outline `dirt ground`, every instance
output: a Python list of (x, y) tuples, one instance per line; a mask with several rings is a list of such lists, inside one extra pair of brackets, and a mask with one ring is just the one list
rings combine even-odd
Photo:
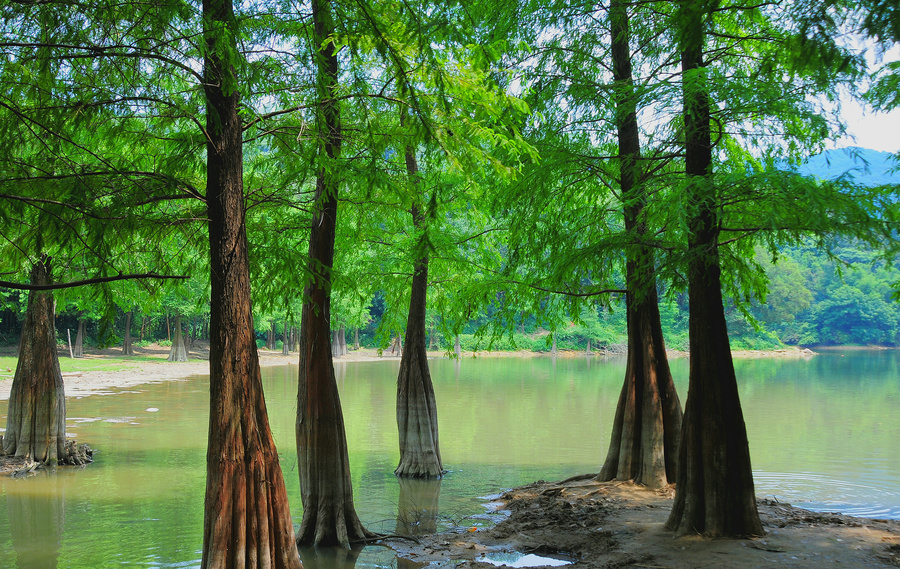
[(461, 528), (456, 532), (418, 537), (419, 543), (404, 541), (391, 542), (401, 559), (400, 568), (433, 567), (489, 568), (504, 560), (514, 566), (501, 552), (516, 552), (572, 561), (572, 568), (610, 568), (689, 569), (712, 568), (744, 569), (771, 568), (823, 569), (829, 568), (862, 569), (900, 567), (900, 522), (855, 518), (833, 514), (819, 514), (769, 500), (760, 500), (759, 506), (766, 533), (764, 537), (749, 539), (710, 539), (697, 536), (676, 537), (663, 529), (672, 503), (673, 490), (654, 491), (628, 483), (598, 483), (591, 480), (594, 474), (559, 482), (538, 482), (503, 493), (500, 507), (510, 513), (508, 518), (490, 529)]

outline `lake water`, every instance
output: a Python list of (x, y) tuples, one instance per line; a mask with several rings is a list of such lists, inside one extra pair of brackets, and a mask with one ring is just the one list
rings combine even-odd
[[(356, 507), (363, 522), (374, 531), (431, 531), (455, 525), (489, 525), (488, 496), (507, 488), (541, 479), (554, 480), (598, 470), (606, 452), (613, 415), (624, 372), (624, 359), (535, 357), (433, 360), (431, 366), (438, 404), (442, 456), (449, 473), (441, 482), (399, 481), (392, 473), (399, 458), (394, 410), (398, 360), (336, 365), (346, 423)], [(69, 399), (67, 431), (96, 448), (95, 463), (85, 468), (67, 468), (22, 479), (0, 478), (0, 568), (199, 567), (202, 528), (208, 403), (208, 378), (152, 385), (114, 395)], [(900, 382), (897, 351), (827, 352), (808, 360), (778, 359), (738, 360), (736, 364), (759, 497), (772, 497), (808, 508), (868, 516), (900, 518)], [(302, 518), (294, 442), (297, 366), (288, 365), (262, 370), (270, 419), (279, 450), (295, 523)], [(331, 567), (389, 566), (396, 561), (388, 550), (371, 546), (358, 555), (324, 564)], [(686, 397), (687, 360), (672, 361), (680, 395)], [(5, 427), (6, 402), (0, 402), (0, 414)]]

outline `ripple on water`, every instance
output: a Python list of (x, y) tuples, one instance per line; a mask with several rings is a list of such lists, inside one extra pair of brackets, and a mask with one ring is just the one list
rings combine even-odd
[(754, 478), (757, 495), (761, 497), (772, 496), (779, 500), (789, 502), (796, 506), (818, 512), (836, 512), (851, 516), (884, 519), (900, 519), (900, 491), (888, 489), (884, 486), (874, 483), (848, 481), (810, 472), (788, 473), (778, 473), (755, 471)]

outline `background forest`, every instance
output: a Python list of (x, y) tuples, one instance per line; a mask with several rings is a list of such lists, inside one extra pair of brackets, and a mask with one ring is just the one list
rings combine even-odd
[[(900, 308), (894, 299), (894, 287), (900, 278), (897, 267), (889, 266), (870, 250), (847, 240), (836, 245), (833, 258), (812, 244), (781, 247), (775, 260), (761, 248), (755, 254), (768, 280), (765, 300), (752, 299), (742, 310), (732, 301), (727, 312), (732, 345), (737, 349), (770, 349), (790, 345), (808, 346), (863, 345), (896, 346), (900, 343)], [(179, 293), (160, 294), (158, 308), (152, 302), (132, 313), (130, 333), (135, 342), (171, 344), (176, 315), (182, 315), (187, 342), (208, 338), (208, 293), (203, 291), (202, 281)], [(621, 350), (627, 342), (624, 307), (622, 300), (603, 306), (586, 306), (575, 317), (558, 321), (554, 332), (560, 349), (585, 350), (589, 339), (594, 350)], [(893, 157), (888, 153), (856, 148), (826, 151), (809, 159), (798, 168), (801, 173), (825, 179), (849, 177), (871, 187), (900, 184)], [(495, 335), (490, 327), (494, 306), (488, 305), (464, 324), (459, 335), (462, 350), (551, 350), (550, 323), (535, 316), (527, 317), (510, 333)], [(99, 347), (108, 347), (122, 343), (126, 321), (122, 306), (110, 312), (89, 294), (60, 308), (57, 320), (58, 335), (61, 345), (66, 341), (67, 328), (75, 341), (80, 320), (86, 320), (86, 343)], [(387, 349), (393, 332), (389, 318), (385, 318), (387, 290), (376, 290), (367, 303), (362, 301), (349, 312), (345, 333), (352, 349), (356, 331), (362, 347)], [(668, 347), (685, 351), (688, 346), (687, 328), (688, 308), (686, 294), (677, 292), (667, 297), (664, 289), (661, 310)], [(19, 339), (27, 294), (9, 292), (4, 295), (4, 308), (0, 315), (0, 343), (14, 346)], [(289, 344), (295, 323), (283, 314), (257, 313), (256, 324), (258, 346), (276, 350), (283, 350), (284, 326), (288, 324)], [(452, 350), (454, 338), (436, 326), (437, 316), (430, 316), (429, 348), (439, 350)]]

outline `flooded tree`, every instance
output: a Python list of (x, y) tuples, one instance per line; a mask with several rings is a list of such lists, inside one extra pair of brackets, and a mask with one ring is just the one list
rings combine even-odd
[[(23, 324), (18, 361), (11, 389), (6, 433), (3, 438), (3, 453), (37, 462), (54, 464), (65, 455), (65, 423), (66, 405), (63, 381), (57, 353), (55, 319), (55, 304), (52, 291), (33, 290), (29, 292), (25, 320)], [(45, 256), (32, 264), (30, 284), (39, 286), (52, 284), (52, 267), (50, 259)]]
[(437, 412), (434, 390), (428, 365), (426, 339), (426, 313), (428, 278), (428, 247), (426, 229), (426, 213), (422, 204), (418, 165), (413, 148), (407, 144), (404, 152), (406, 168), (413, 194), (413, 204), (410, 210), (414, 227), (418, 235), (404, 348), (402, 352), (397, 387), (396, 414), (399, 434), (400, 460), (394, 474), (400, 476), (439, 478), (443, 471), (439, 446)]
[(211, 286), (210, 323), (210, 410), (202, 564), (203, 569), (243, 567), (299, 569), (301, 564), (294, 540), (293, 527), (279, 459), (269, 426), (253, 325), (243, 183), (242, 125), (237, 77), (238, 60), (237, 37), (240, 29), (230, 0), (205, 0), (202, 5), (204, 33), (204, 91), (206, 99), (207, 203), (209, 235)]
[(620, 168), (620, 189), (624, 206), (625, 228), (634, 244), (626, 248), (626, 314), (628, 346), (625, 380), (618, 403), (607, 458), (597, 480), (630, 480), (652, 487), (660, 487), (675, 481), (677, 447), (680, 436), (682, 411), (669, 368), (663, 336), (656, 287), (656, 269), (653, 250), (648, 245), (648, 230), (645, 218), (646, 195), (643, 189), (639, 166), (641, 157), (635, 88), (633, 82), (630, 49), (630, 28), (628, 10), (623, 0), (613, 0), (610, 5), (611, 47), (614, 80), (617, 91), (615, 99)]
[(339, 181), (336, 162), (340, 156), (342, 139), (339, 104), (337, 43), (334, 38), (332, 9), (329, 0), (312, 0), (312, 11), (314, 26), (313, 43), (317, 68), (319, 146), (319, 167), (316, 179), (314, 213), (308, 251), (309, 265), (314, 275), (306, 287), (301, 315), (299, 374), (296, 433), (303, 516), (297, 535), (297, 545), (338, 546), (346, 548), (373, 535), (362, 526), (354, 507), (346, 435), (332, 357), (332, 336), (330, 325), (331, 285), (337, 222)]

